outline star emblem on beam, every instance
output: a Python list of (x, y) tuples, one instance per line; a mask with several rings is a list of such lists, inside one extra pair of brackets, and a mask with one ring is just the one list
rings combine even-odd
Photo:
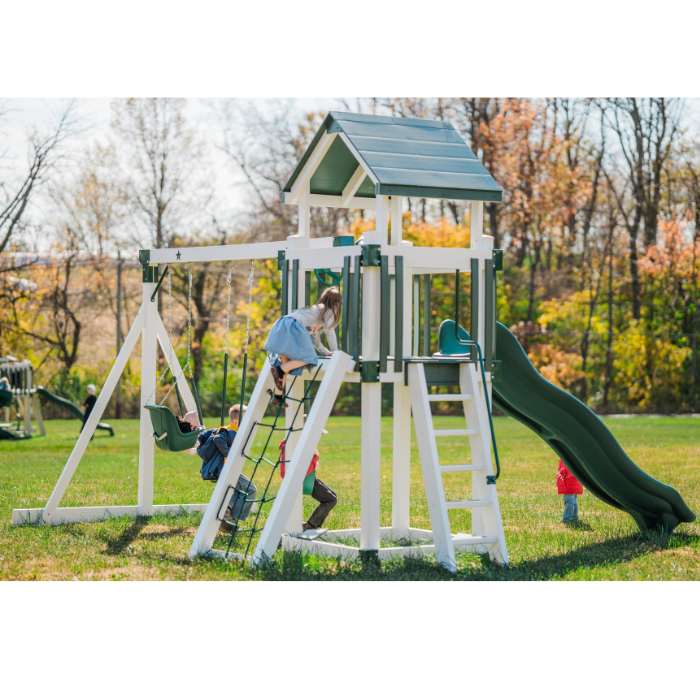
[(179, 260), (180, 260), (181, 256), (181, 254), (179, 250), (178, 251), (176, 255), (176, 259)]

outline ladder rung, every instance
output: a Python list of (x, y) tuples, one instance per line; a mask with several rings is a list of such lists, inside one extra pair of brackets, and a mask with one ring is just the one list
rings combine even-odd
[(499, 540), (496, 536), (464, 536), (454, 535), (452, 538), (453, 545), (477, 545), (495, 543)]
[(435, 437), (460, 436), (469, 436), (478, 434), (478, 429), (458, 429), (456, 430), (435, 430), (434, 433)]
[(467, 401), (472, 400), (473, 396), (472, 394), (428, 394), (429, 401)]
[(446, 502), (446, 507), (452, 509), (457, 509), (479, 507), (483, 507), (488, 506), (492, 504), (490, 500), (468, 500), (464, 501)]
[(463, 472), (480, 471), (484, 469), (484, 465), (479, 463), (473, 464), (465, 464), (443, 465), (439, 465), (439, 469), (441, 473), (450, 472)]

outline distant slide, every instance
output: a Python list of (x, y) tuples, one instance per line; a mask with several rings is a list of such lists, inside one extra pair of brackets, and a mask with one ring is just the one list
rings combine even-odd
[[(571, 472), (591, 493), (604, 502), (631, 515), (641, 530), (658, 527), (670, 532), (681, 522), (693, 522), (695, 517), (678, 492), (647, 475), (631, 461), (607, 427), (585, 404), (543, 378), (532, 364), (515, 336), (498, 322), (496, 336), (496, 359), (501, 361), (500, 380), (493, 383), (493, 405), (525, 425), (541, 437), (564, 462)], [(465, 351), (454, 340), (454, 322), (445, 320), (440, 329), (440, 349), (443, 354), (454, 354)], [(469, 335), (460, 327), (460, 338), (467, 339)]]
[[(82, 421), (84, 417), (84, 412), (76, 405), (70, 401), (52, 393), (42, 387), (39, 386), (35, 389), (38, 395), (47, 400), (65, 408)], [(111, 437), (115, 435), (112, 427), (105, 423), (97, 423), (97, 429), (105, 430), (109, 432)]]

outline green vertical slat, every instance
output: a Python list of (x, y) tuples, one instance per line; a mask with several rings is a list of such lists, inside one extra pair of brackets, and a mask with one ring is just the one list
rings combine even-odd
[(282, 265), (282, 317), (288, 314), (289, 305), (288, 302), (288, 263), (285, 259)]
[(423, 326), (423, 331), (424, 335), (423, 340), (423, 353), (425, 357), (430, 356), (431, 338), (431, 278), (429, 274), (424, 275)]
[(298, 306), (298, 295), (299, 259), (294, 259), (292, 265), (292, 296), (291, 305), (292, 311), (297, 310)]
[(350, 271), (350, 256), (344, 256), (342, 288), (343, 304), (341, 319), (341, 329), (340, 347), (343, 352), (348, 352), (348, 316), (350, 301), (350, 297), (349, 292), (351, 284)]
[(357, 255), (354, 260), (354, 268), (352, 290), (352, 299), (351, 308), (352, 318), (348, 323), (352, 326), (351, 345), (351, 351), (355, 362), (359, 362), (360, 344), (360, 282), (361, 278), (360, 265), (361, 256)]
[(381, 256), (380, 261), (380, 349), (379, 372), (384, 374), (387, 370), (387, 361), (389, 348), (390, 328), (390, 302), (389, 271), (388, 256)]
[(497, 335), (496, 331), (497, 315), (497, 273), (496, 266), (494, 263), (493, 286), (492, 284), (493, 296), (493, 325), (492, 348), (492, 358), (496, 358), (496, 341)]
[(420, 276), (416, 274), (413, 278), (413, 313), (414, 317), (413, 326), (413, 355), (418, 356), (420, 352)]
[(495, 320), (494, 307), (493, 284), (494, 271), (493, 268), (493, 260), (485, 260), (485, 320), (484, 359), (485, 371), (489, 372), (492, 370), (493, 352), (493, 340), (495, 333)]
[[(470, 301), (471, 309), (470, 332), (471, 339), (478, 342), (478, 320), (479, 298), (479, 263), (478, 259), (471, 259), (471, 296)], [(476, 348), (472, 346), (471, 351), (471, 359), (474, 363), (478, 361), (478, 354)]]
[(311, 306), (311, 272), (306, 270), (305, 275), (305, 279), (304, 306)]
[(398, 372), (402, 371), (403, 361), (403, 287), (404, 274), (403, 267), (403, 256), (396, 256), (395, 261), (395, 353), (394, 370)]

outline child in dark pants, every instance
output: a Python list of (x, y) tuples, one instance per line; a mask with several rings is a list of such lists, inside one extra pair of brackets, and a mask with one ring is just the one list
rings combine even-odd
[[(328, 515), (337, 503), (337, 494), (325, 484), (315, 475), (313, 490), (311, 495), (319, 504), (310, 517), (307, 522), (303, 523), (303, 531), (320, 529)], [(279, 448), (282, 452), (281, 456), (280, 471), (281, 478), (285, 477), (285, 454), (284, 447), (286, 440), (283, 440), (280, 444)], [(316, 471), (318, 466), (320, 456), (318, 450), (315, 450), (313, 459), (307, 471), (306, 475)], [(322, 433), (327, 434), (325, 430)]]
[(81, 432), (83, 431), (91, 413), (97, 400), (96, 393), (96, 389), (95, 385), (91, 384), (87, 386), (88, 396), (85, 401), (83, 405), (85, 410), (84, 412), (83, 421), (81, 428)]
[(560, 458), (557, 477), (558, 494), (563, 495), (564, 505), (564, 510), (561, 522), (566, 524), (579, 522), (577, 496), (583, 494), (583, 488), (581, 484), (569, 471)]

